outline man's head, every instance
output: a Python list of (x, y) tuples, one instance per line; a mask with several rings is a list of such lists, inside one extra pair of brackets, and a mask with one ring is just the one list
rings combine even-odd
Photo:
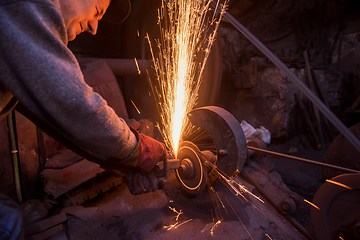
[(109, 6), (110, 5), (109, 13), (105, 15), (105, 18), (109, 19), (110, 22), (116, 23), (120, 22), (126, 18), (130, 10), (130, 4), (128, 0), (60, 0), (61, 13), (65, 21), (66, 29), (67, 27), (68, 40), (70, 41), (74, 40), (76, 36), (82, 32), (86, 31), (94, 35), (97, 33), (98, 23), (103, 17)]

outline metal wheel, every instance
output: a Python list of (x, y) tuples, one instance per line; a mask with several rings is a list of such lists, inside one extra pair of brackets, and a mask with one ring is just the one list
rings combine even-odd
[(180, 168), (175, 170), (177, 178), (178, 178), (184, 190), (191, 194), (197, 194), (204, 190), (207, 180), (207, 169), (204, 158), (197, 146), (191, 142), (185, 141), (179, 145), (178, 159), (180, 160)]
[(311, 211), (312, 224), (317, 237), (319, 240), (342, 239), (360, 239), (360, 174), (346, 174), (340, 175), (331, 179), (332, 182), (327, 182), (321, 186), (315, 195), (313, 202), (320, 210), (313, 208)]

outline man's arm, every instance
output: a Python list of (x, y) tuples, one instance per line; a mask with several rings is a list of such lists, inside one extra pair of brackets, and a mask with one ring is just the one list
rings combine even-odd
[(132, 153), (137, 143), (135, 136), (129, 129), (124, 121), (118, 117), (115, 113), (98, 94), (94, 93), (90, 87), (85, 83), (77, 61), (66, 45), (66, 31), (59, 11), (51, 2), (37, 3), (25, 1), (15, 1), (11, 4), (9, 0), (6, 5), (2, 4), (0, 8), (0, 21), (2, 25), (0, 32), (0, 81), (19, 101), (26, 110), (30, 112), (40, 120), (65, 136), (76, 145), (108, 158), (124, 159)]

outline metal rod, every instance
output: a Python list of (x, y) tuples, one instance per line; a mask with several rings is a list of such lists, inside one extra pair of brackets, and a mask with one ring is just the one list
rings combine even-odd
[(343, 171), (354, 173), (360, 173), (360, 171), (355, 170), (338, 166), (324, 163), (318, 162), (311, 160), (306, 159), (298, 157), (280, 153), (278, 153), (263, 149), (250, 146), (247, 146), (247, 148), (253, 150), (269, 154), (286, 158), (299, 161), (316, 165), (324, 167), (331, 168)]
[[(310, 67), (310, 63), (308, 57), (307, 51), (304, 51), (303, 53), (305, 64), (305, 70), (308, 81), (308, 84), (312, 92), (316, 97), (316, 91), (312, 77), (312, 75)], [(317, 127), (317, 131), (321, 146), (325, 145), (324, 144), (324, 140), (321, 122), (319, 110), (315, 104), (313, 102), (313, 110), (315, 118), (315, 122)]]
[(297, 102), (305, 120), (310, 130), (310, 132), (315, 142), (316, 147), (317, 149), (321, 149), (321, 145), (319, 141), (318, 137), (316, 133), (313, 125), (310, 119), (308, 112), (307, 112), (305, 107), (298, 95), (295, 93), (294, 95)]
[(360, 152), (360, 142), (350, 130), (338, 119), (334, 113), (330, 111), (322, 101), (314, 94), (311, 91), (286, 65), (276, 56), (261, 42), (249, 31), (241, 24), (230, 14), (224, 10), (222, 5), (217, 5), (213, 0), (210, 5), (214, 9), (219, 13), (223, 11), (223, 17), (227, 20), (238, 30), (250, 41), (267, 57), (281, 70), (285, 73), (285, 74), (305, 96), (313, 102), (317, 107), (342, 134), (351, 142), (356, 149)]
[[(146, 70), (151, 68), (152, 64), (152, 60), (149, 60), (137, 59), (135, 63), (135, 59), (121, 59), (99, 58), (88, 58), (78, 57), (77, 59), (80, 63), (85, 64), (87, 63), (101, 60), (106, 62), (115, 75), (120, 76), (135, 76), (144, 75), (146, 74)], [(137, 68), (136, 62), (138, 63), (138, 67)], [(140, 73), (139, 75), (139, 71), (140, 69)]]
[(10, 144), (11, 156), (12, 160), (14, 177), (16, 190), (18, 203), (22, 204), (23, 200), (21, 184), (20, 173), (20, 166), (19, 162), (17, 146), (15, 128), (14, 122), (15, 120), (14, 112), (12, 111), (8, 114), (7, 118), (7, 122), (9, 130), (9, 136)]

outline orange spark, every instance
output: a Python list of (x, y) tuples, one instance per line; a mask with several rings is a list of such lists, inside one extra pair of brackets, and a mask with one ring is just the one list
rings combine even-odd
[(140, 36), (139, 31), (138, 29), (137, 31), (137, 36), (139, 37)]
[[(240, 196), (248, 202), (250, 202), (245, 198), (244, 193), (245, 193), (250, 195), (262, 203), (264, 203), (264, 201), (260, 198), (251, 192), (244, 186), (236, 182), (233, 177), (230, 177), (225, 174), (218, 169), (216, 165), (210, 162), (206, 162), (208, 163), (213, 167), (215, 171), (217, 171), (219, 176), (225, 181), (235, 193), (236, 196), (240, 195)], [(254, 207), (256, 208), (255, 205)]]
[(168, 226), (164, 226), (164, 228), (168, 230), (175, 229), (188, 222), (192, 220), (192, 219), (187, 220), (179, 224), (178, 220), (179, 216), (183, 213), (182, 210), (178, 211), (176, 209), (169, 206), (168, 205), (169, 209), (170, 209), (175, 213), (178, 215), (174, 218), (176, 218), (176, 223)]
[(137, 69), (139, 76), (141, 73), (141, 72), (136, 58), (134, 58)]
[(193, 219), (188, 219), (190, 220), (187, 220), (183, 222), (182, 223), (177, 225), (175, 228), (177, 228), (182, 225), (192, 220)]
[(267, 234), (264, 235), (266, 236), (271, 240), (273, 239)]
[(339, 239), (344, 240), (340, 235), (339, 238)]
[(227, 199), (226, 197), (225, 199), (228, 203), (231, 208), (237, 217), (240, 222), (243, 226), (250, 238), (253, 239), (252, 237), (243, 223), (234, 209), (230, 203)]
[(175, 229), (176, 229), (182, 225), (194, 219), (189, 219), (179, 224), (178, 223), (177, 221), (175, 224), (173, 224), (168, 226), (164, 226), (164, 228), (168, 230)]
[(140, 113), (140, 112), (138, 108), (136, 107), (135, 103), (131, 100), (130, 100), (133, 105), (137, 111), (138, 113), (139, 115)]
[[(151, 46), (150, 37), (146, 35), (150, 48), (159, 87), (157, 96), (160, 103), (161, 109), (160, 115), (162, 123), (160, 131), (168, 148), (174, 153), (175, 159), (177, 156), (178, 147), (184, 136), (189, 134), (191, 128), (186, 114), (195, 106), (197, 100), (197, 96), (207, 59), (222, 17), (223, 11), (217, 21), (211, 19), (210, 24), (214, 26), (214, 31), (206, 38), (204, 38), (205, 34), (209, 28), (206, 24), (211, 1), (207, 0), (192, 1), (180, 0), (174, 1), (162, 1), (162, 8), (158, 12), (158, 24), (160, 28), (161, 35), (160, 40), (155, 40), (158, 50), (158, 56), (156, 59)], [(166, 8), (167, 17), (163, 16)], [(161, 23), (168, 19), (165, 24)], [(163, 29), (163, 25), (168, 27)]]
[(175, 227), (178, 223), (177, 221), (176, 223), (168, 226), (164, 226), (165, 229), (170, 230), (174, 228), (175, 228)]
[(213, 225), (213, 226), (210, 231), (211, 235), (212, 236), (213, 236), (213, 232), (216, 226), (217, 226), (223, 221), (219, 220)]
[(350, 190), (352, 190), (354, 189), (344, 184), (331, 180), (326, 179), (326, 182), (328, 182), (339, 186), (342, 187), (346, 188)]
[(181, 209), (179, 213), (175, 208), (170, 208), (172, 207), (168, 206), (169, 208), (170, 209), (175, 213), (177, 214), (176, 218), (176, 222), (178, 220), (179, 216), (183, 213)]
[(305, 199), (304, 198), (304, 202), (305, 202), (317, 209), (320, 210), (320, 208), (313, 203)]

